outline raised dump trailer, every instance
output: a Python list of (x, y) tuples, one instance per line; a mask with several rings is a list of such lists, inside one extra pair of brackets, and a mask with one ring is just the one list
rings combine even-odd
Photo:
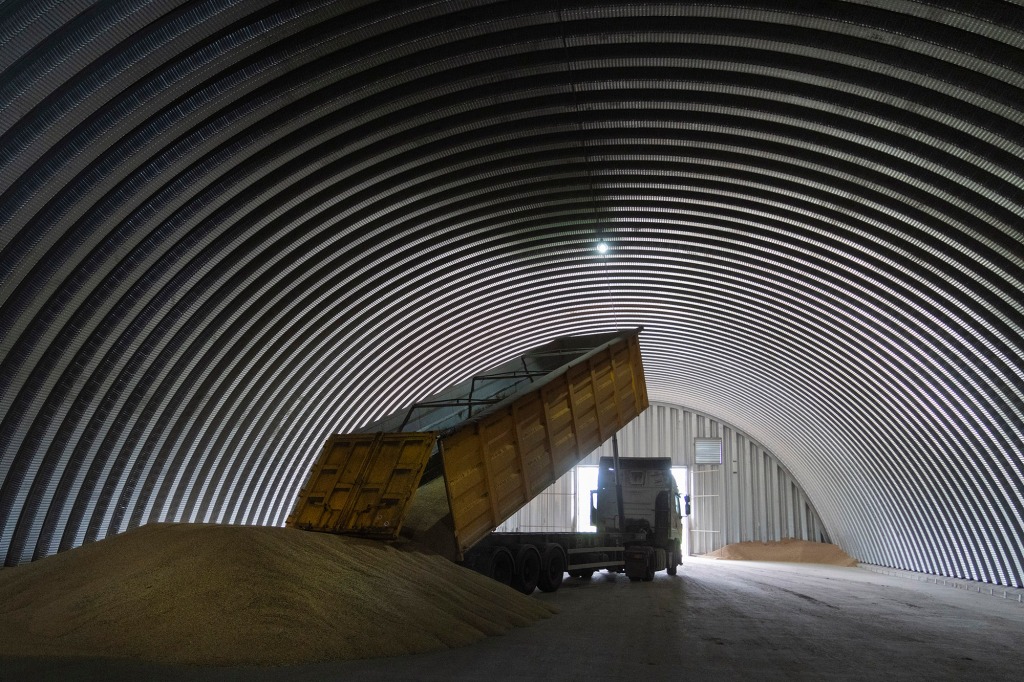
[[(515, 542), (491, 532), (649, 406), (638, 340), (639, 329), (613, 333), (559, 338), (350, 434), (331, 436), (311, 471), (287, 524), (296, 528), (387, 539), (406, 535), (451, 558), (529, 592), (536, 582), (545, 590), (558, 587), (540, 576), (557, 571), (559, 556), (570, 570), (588, 571), (569, 560), (578, 555), (616, 571), (629, 566), (628, 547), (652, 545), (645, 530), (598, 534), (562, 534), (577, 536), (573, 541)], [(579, 552), (587, 542), (598, 542), (586, 552)]]

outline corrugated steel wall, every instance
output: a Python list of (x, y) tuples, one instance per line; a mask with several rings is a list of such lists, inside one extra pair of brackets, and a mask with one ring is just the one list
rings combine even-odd
[(362, 425), (555, 336), (640, 326), (650, 398), (707, 413), (758, 439), (804, 485), (832, 538), (862, 562), (1010, 585), (1024, 585), (1024, 9), (1019, 1), (713, 0), (695, 3), (373, 0), (7, 0), (0, 9), (0, 557), (8, 566), (153, 521), (282, 524), (324, 438)]
[[(734, 542), (780, 540), (784, 538), (830, 541), (827, 531), (804, 490), (776, 456), (747, 434), (706, 414), (667, 404), (652, 403), (651, 407), (627, 425), (618, 435), (621, 457), (672, 457), (673, 465), (688, 467), (688, 489), (691, 499), (692, 513), (688, 521), (690, 553), (703, 554)], [(573, 531), (576, 506), (573, 475), (563, 477), (501, 526), (498, 531)], [(694, 441), (698, 438), (722, 438), (723, 460), (721, 465), (696, 464)], [(582, 465), (596, 465), (600, 457), (613, 455), (610, 440), (582, 461)]]

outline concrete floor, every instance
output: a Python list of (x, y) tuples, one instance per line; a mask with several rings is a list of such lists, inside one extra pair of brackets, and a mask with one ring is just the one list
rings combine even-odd
[(534, 596), (555, 603), (562, 611), (551, 619), (469, 647), (416, 656), (279, 668), (195, 668), (159, 666), (127, 661), (0, 659), (1, 680), (201, 680), (205, 681), (412, 680), (661, 680), (1024, 680), (1024, 604), (1008, 599), (853, 568), (690, 559), (675, 578), (660, 573), (652, 583), (630, 583), (625, 577), (600, 574), (587, 584), (568, 579), (560, 592)]

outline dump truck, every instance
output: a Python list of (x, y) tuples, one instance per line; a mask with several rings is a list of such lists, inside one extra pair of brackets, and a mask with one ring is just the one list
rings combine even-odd
[[(600, 334), (561, 337), (531, 349), (510, 360), (364, 426), (356, 432), (328, 437), (286, 523), (289, 527), (391, 541), (412, 540), (440, 554), (526, 592), (558, 589), (565, 571), (582, 578), (599, 568), (624, 572), (632, 578), (649, 579), (656, 570), (674, 570), (679, 561), (678, 498), (670, 473), (657, 484), (666, 464), (653, 459), (644, 464), (611, 464), (595, 491), (593, 518), (601, 531), (540, 536), (492, 532), (649, 406), (639, 343), (640, 328)], [(622, 476), (634, 476), (635, 486)]]
[(597, 489), (591, 492), (591, 525), (596, 526), (596, 532), (519, 533), (511, 532), (492, 532), (466, 553), (464, 564), (529, 595), (536, 588), (549, 592), (559, 589), (566, 572), (573, 578), (588, 580), (599, 570), (626, 574), (633, 581), (651, 581), (657, 571), (665, 570), (674, 576), (681, 562), (682, 515), (680, 494), (671, 470), (672, 458), (625, 458), (601, 457)]

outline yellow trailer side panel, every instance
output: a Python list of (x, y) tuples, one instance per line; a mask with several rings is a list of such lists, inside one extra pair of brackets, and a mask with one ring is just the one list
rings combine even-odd
[(436, 441), (436, 433), (396, 433), (333, 435), (327, 442), (309, 477), (306, 487), (300, 492), (295, 509), (287, 521), (288, 526), (311, 530), (388, 539), (397, 538), (406, 507), (416, 490)]
[(465, 425), (442, 438), (442, 452), (455, 534), (459, 549), (463, 553), (623, 427), (649, 405), (637, 335), (632, 335), (569, 367), (566, 371), (495, 412)]
[(396, 539), (407, 505), (411, 501), (435, 444), (442, 453), (446, 487), (458, 551), (464, 552), (598, 447), (648, 406), (637, 331), (579, 357), (563, 371), (555, 370), (533, 388), (524, 390), (449, 431), (437, 443), (438, 433), (391, 432), (338, 435), (329, 438), (287, 522), (289, 526), (313, 530)]

